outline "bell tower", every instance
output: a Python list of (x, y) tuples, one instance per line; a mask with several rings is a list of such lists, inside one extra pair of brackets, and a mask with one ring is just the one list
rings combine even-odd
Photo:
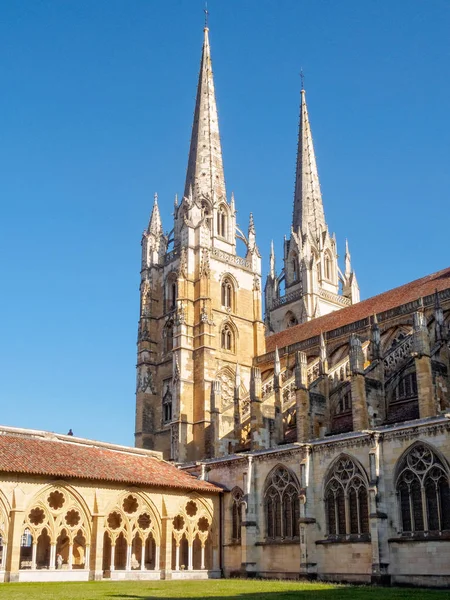
[(266, 314), (266, 324), (268, 332), (273, 333), (352, 304), (359, 301), (359, 289), (355, 274), (351, 268), (349, 250), (346, 242), (345, 273), (339, 269), (336, 236), (330, 234), (326, 224), (315, 154), (306, 101), (306, 92), (302, 88), (301, 93), (300, 117), (295, 186), (292, 225), (289, 239), (284, 239), (283, 269), (277, 275), (275, 265), (275, 256), (272, 243), (270, 258), (270, 269), (265, 288)]
[[(261, 258), (256, 243), (255, 225), (251, 214), (247, 235), (237, 225), (234, 194), (227, 198), (210, 50), (208, 27), (205, 27), (201, 61), (184, 193), (181, 201), (175, 198), (173, 227), (169, 234), (163, 233), (157, 198), (154, 203), (149, 225), (142, 236), (141, 305), (138, 333), (138, 350), (136, 396), (136, 446), (162, 451), (166, 459), (184, 462), (226, 453), (236, 447), (240, 432), (240, 399), (249, 388), (252, 359), (264, 350), (264, 325), (262, 321), (261, 282)], [(236, 238), (243, 240), (247, 249), (244, 257), (236, 255)], [(240, 380), (237, 394), (235, 381)]]

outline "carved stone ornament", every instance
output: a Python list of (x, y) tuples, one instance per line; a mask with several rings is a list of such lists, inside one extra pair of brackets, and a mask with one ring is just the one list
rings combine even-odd
[(255, 275), (253, 283), (253, 291), (257, 291), (260, 292), (261, 290), (260, 278), (259, 277)]
[(139, 369), (137, 377), (137, 392), (150, 393), (155, 395), (156, 391), (153, 380), (153, 375), (149, 366), (144, 369)]
[(151, 286), (149, 281), (145, 280), (142, 284), (141, 308), (141, 316), (150, 316), (151, 312)]
[(151, 341), (150, 334), (148, 327), (148, 324), (146, 319), (144, 319), (139, 330), (138, 335), (138, 341), (141, 342), (146, 342)]
[(176, 315), (176, 323), (177, 325), (181, 325), (186, 323), (186, 311), (184, 305), (182, 301), (179, 301), (178, 309)]
[(178, 359), (175, 353), (173, 356), (173, 384), (177, 383), (180, 379), (180, 369)]
[(201, 310), (200, 318), (202, 323), (208, 324), (213, 326), (214, 324), (213, 320), (209, 318), (208, 313), (206, 306), (206, 302), (204, 300), (203, 303)]
[(184, 246), (181, 248), (180, 255), (180, 259), (178, 273), (178, 277), (181, 277), (185, 279), (187, 278), (187, 254), (186, 249)]
[(210, 275), (210, 257), (209, 250), (203, 247), (200, 265), (200, 276), (207, 277), (211, 276)]

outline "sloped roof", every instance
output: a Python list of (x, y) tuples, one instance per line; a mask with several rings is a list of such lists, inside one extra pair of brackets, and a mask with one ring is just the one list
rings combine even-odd
[(353, 305), (314, 319), (305, 323), (297, 325), (278, 333), (272, 335), (266, 338), (266, 352), (273, 352), (276, 346), (280, 349), (316, 336), (339, 328), (373, 315), (381, 313), (426, 296), (434, 294), (436, 290), (440, 291), (450, 288), (450, 268), (445, 269), (367, 299)]
[(218, 493), (221, 489), (205, 481), (201, 481), (158, 457), (154, 452), (88, 440), (81, 438), (51, 434), (47, 432), (0, 427), (0, 472), (19, 473), (30, 475), (40, 475), (49, 477), (87, 479), (146, 486)]

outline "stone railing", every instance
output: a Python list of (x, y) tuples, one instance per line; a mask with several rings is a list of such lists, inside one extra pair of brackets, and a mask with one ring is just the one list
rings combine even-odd
[(228, 264), (232, 264), (241, 267), (250, 271), (253, 271), (251, 262), (242, 257), (232, 254), (220, 249), (213, 247), (211, 250), (211, 255), (217, 259)]
[(350, 299), (340, 295), (334, 293), (324, 289), (320, 289), (319, 294), (321, 298), (331, 301), (331, 302), (340, 304), (343, 306), (349, 306), (351, 305), (351, 301)]
[(301, 289), (289, 293), (281, 297), (277, 298), (273, 300), (271, 308), (273, 309), (283, 305), (287, 304), (296, 300), (300, 298), (302, 294), (302, 290)]
[(181, 248), (177, 247), (166, 253), (164, 257), (164, 264), (168, 264), (174, 260), (179, 256), (180, 252), (180, 249)]
[(388, 377), (396, 370), (398, 365), (410, 356), (411, 354), (413, 336), (414, 335), (410, 334), (403, 340), (398, 344), (387, 352), (383, 360), (385, 372), (385, 376)]

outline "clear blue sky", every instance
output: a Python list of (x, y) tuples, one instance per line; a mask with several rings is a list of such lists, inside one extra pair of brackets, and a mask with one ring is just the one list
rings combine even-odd
[[(173, 197), (183, 189), (202, 40), (203, 4), (200, 0), (25, 0), (3, 3), (0, 25), (0, 116), (1, 280), (0, 395), (2, 424), (52, 430), (121, 443), (133, 444), (135, 401), (135, 361), (141, 233), (147, 222), (155, 190), (159, 193), (164, 228), (169, 229)], [(247, 228), (248, 212), (253, 211), (266, 274), (269, 245), (273, 236), (279, 255), (284, 234), (289, 232), (292, 206), (300, 82), (299, 71), (303, 68), (327, 220), (342, 252), (347, 236), (363, 298), (367, 297), (449, 265), (450, 131), (450, 3), (446, 0), (345, 0), (246, 0), (209, 1), (210, 6), (210, 35), (228, 192), (234, 189), (241, 227)]]

